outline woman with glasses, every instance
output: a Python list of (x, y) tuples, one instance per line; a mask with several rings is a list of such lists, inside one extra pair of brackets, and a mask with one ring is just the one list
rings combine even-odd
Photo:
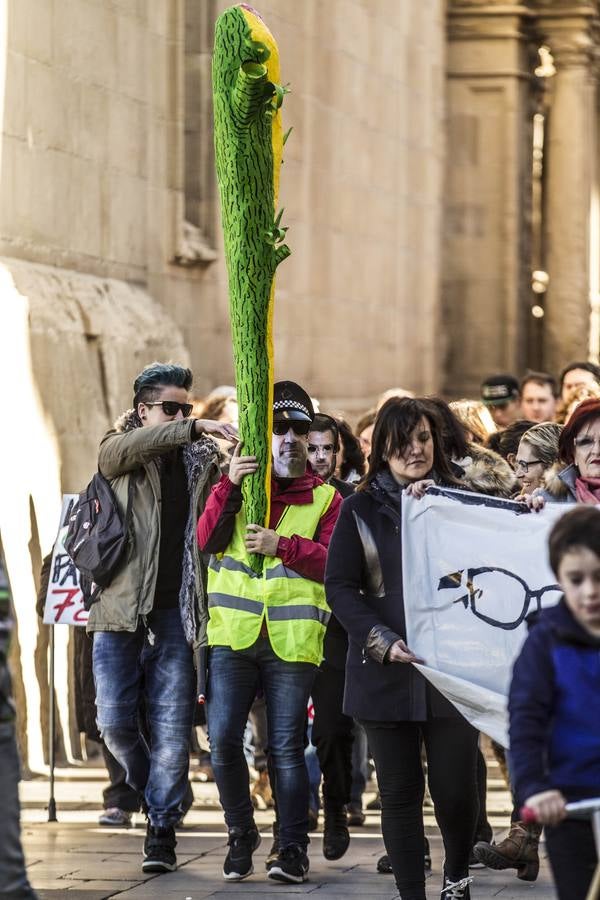
[(594, 505), (600, 503), (600, 399), (592, 398), (582, 402), (573, 412), (563, 428), (558, 443), (558, 458), (560, 462), (548, 471), (542, 488), (537, 489), (525, 498), (532, 509), (539, 510), (548, 502), (584, 503)]
[(559, 442), (562, 426), (556, 423), (546, 422), (534, 426), (525, 432), (520, 441), (514, 464), (515, 473), (520, 485), (520, 489), (517, 499), (544, 486), (544, 474), (557, 462), (559, 455)]
[(433, 482), (464, 488), (455, 474), (443, 445), (443, 427), (438, 412), (429, 401), (409, 398), (391, 398), (382, 406), (375, 424), (368, 470), (354, 495), (344, 502), (329, 548), (326, 575), (327, 600), (350, 636), (346, 668), (345, 713), (358, 719), (365, 728), (375, 763), (381, 796), (384, 841), (402, 900), (425, 900), (423, 800), (424, 789), (421, 744), (426, 748), (429, 786), (445, 847), (443, 898), (450, 900), (469, 898), (468, 865), (478, 815), (477, 774), (478, 733), (410, 663), (421, 662), (406, 644), (401, 545), (401, 506), (404, 493), (419, 498)]

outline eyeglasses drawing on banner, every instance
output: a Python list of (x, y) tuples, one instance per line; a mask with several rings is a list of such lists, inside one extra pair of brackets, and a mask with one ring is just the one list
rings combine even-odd
[(437, 590), (442, 591), (461, 588), (466, 589), (466, 593), (454, 600), (452, 604), (463, 604), (465, 610), (470, 611), (478, 618), (491, 626), (506, 630), (516, 629), (530, 612), (538, 611), (544, 606), (554, 605), (564, 593), (558, 584), (549, 584), (532, 590), (522, 577), (504, 568), (485, 566), (458, 570), (440, 578)]

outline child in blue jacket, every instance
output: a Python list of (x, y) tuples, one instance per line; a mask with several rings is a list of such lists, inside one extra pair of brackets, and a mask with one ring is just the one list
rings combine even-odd
[(565, 803), (600, 796), (600, 510), (593, 506), (578, 506), (557, 521), (549, 536), (550, 564), (565, 594), (557, 606), (544, 610), (532, 619), (530, 633), (515, 663), (509, 698), (511, 774), (518, 804), (532, 808), (538, 822), (546, 826), (546, 840), (550, 861), (560, 900), (584, 900), (598, 860), (590, 820), (566, 819)]

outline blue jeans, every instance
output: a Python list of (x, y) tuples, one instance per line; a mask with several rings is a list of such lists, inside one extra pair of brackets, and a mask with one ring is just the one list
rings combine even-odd
[(280, 847), (294, 843), (306, 847), (308, 843), (308, 818), (309, 786), (304, 754), (306, 710), (316, 669), (313, 664), (285, 662), (275, 654), (267, 637), (259, 637), (255, 644), (240, 652), (224, 646), (212, 647), (209, 654), (207, 701), (207, 719), (213, 769), (227, 826), (247, 828), (253, 823), (253, 807), (250, 799), (248, 766), (243, 752), (243, 736), (250, 709), (259, 687), (263, 690), (266, 702), (270, 762), (275, 775)]
[(184, 800), (188, 786), (189, 748), (195, 702), (195, 677), (192, 651), (184, 638), (179, 609), (156, 610), (148, 616), (145, 625), (141, 620), (135, 632), (98, 632), (94, 634), (93, 663), (99, 731), (109, 750), (125, 770), (127, 783), (144, 797), (151, 824), (156, 827), (173, 826), (184, 814), (188, 804)]

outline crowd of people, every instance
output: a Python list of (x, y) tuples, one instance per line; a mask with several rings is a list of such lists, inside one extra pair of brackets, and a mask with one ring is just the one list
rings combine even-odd
[[(535, 881), (539, 866), (538, 842), (543, 827), (560, 900), (584, 900), (598, 859), (589, 822), (565, 818), (566, 802), (600, 795), (600, 520), (594, 508), (600, 501), (600, 367), (576, 360), (560, 374), (492, 375), (483, 381), (480, 398), (450, 402), (391, 388), (351, 426), (337, 411), (326, 411), (297, 383), (282, 380), (274, 385), (269, 523), (246, 521), (243, 482), (257, 471), (257, 461), (238, 440), (236, 389), (223, 385), (201, 400), (191, 400), (192, 372), (178, 365), (155, 363), (141, 371), (133, 387), (133, 404), (101, 442), (98, 465), (123, 512), (132, 496), (127, 560), (90, 608), (88, 666), (93, 671), (94, 717), (114, 790), (105, 803), (104, 825), (128, 825), (133, 811), (143, 809), (148, 821), (141, 868), (149, 873), (176, 869), (176, 829), (192, 803), (189, 781), (190, 742), (194, 724), (205, 722), (210, 746), (203, 756), (203, 772), (216, 781), (229, 838), (222, 874), (225, 881), (241, 882), (253, 873), (253, 855), (262, 840), (254, 819), (255, 807), (273, 807), (273, 841), (265, 863), (269, 880), (301, 884), (309, 875), (309, 835), (323, 806), (323, 854), (328, 861), (341, 858), (350, 846), (350, 827), (364, 823), (362, 803), (368, 757), (375, 763), (386, 855), (379, 860), (378, 871), (392, 871), (402, 900), (425, 900), (425, 872), (431, 865), (422, 812), (427, 785), (445, 848), (440, 898), (469, 900), (472, 867), (514, 868), (519, 878)], [(550, 538), (550, 561), (565, 594), (557, 607), (539, 612), (516, 665), (510, 696), (511, 752), (494, 747), (511, 787), (514, 805), (508, 837), (496, 844), (486, 814), (486, 766), (478, 732), (412, 664), (421, 660), (406, 643), (401, 542), (401, 499), (407, 494), (420, 499), (433, 484), (519, 501), (534, 514), (550, 501), (574, 504), (574, 509), (557, 521)], [(13, 886), (21, 876), (17, 828), (10, 831)], [(257, 783), (251, 785), (245, 733), (252, 732)], [(315, 708), (309, 736), (319, 765), (307, 755), (307, 707)], [(24, 879), (19, 896), (35, 896)]]

